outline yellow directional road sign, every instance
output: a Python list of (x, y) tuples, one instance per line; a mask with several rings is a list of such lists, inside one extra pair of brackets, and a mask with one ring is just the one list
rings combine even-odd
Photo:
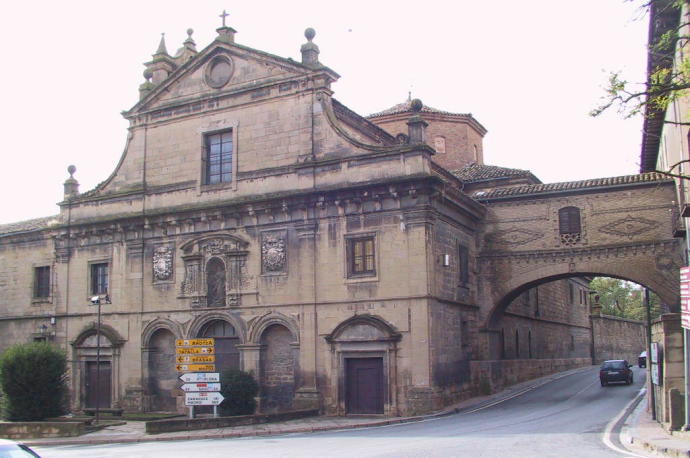
[(175, 369), (180, 372), (215, 372), (215, 364), (176, 364)]
[(214, 347), (176, 347), (176, 354), (189, 355), (212, 354), (214, 354)]
[(177, 363), (215, 363), (215, 355), (199, 355), (185, 356), (179, 355), (175, 357)]
[(176, 339), (176, 347), (193, 346), (214, 346), (214, 338), (200, 338), (198, 339)]

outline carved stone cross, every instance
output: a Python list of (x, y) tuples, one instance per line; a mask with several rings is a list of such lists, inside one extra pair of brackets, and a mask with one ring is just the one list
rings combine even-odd
[(226, 27), (226, 17), (230, 16), (229, 15), (224, 9), (223, 12), (221, 15), (218, 16), (222, 18), (222, 27)]

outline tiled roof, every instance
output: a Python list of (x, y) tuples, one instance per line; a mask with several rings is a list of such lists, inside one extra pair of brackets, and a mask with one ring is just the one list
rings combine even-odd
[[(382, 111), (368, 115), (366, 118), (373, 118), (388, 115), (396, 114), (401, 113), (412, 112), (411, 103), (412, 103), (411, 99), (404, 102)], [(454, 116), (458, 116), (471, 117), (471, 114), (453, 113), (441, 110), (425, 105), (423, 105), (421, 112), (426, 113), (434, 113)]]
[(461, 180), (467, 182), (481, 181), (492, 179), (514, 177), (512, 178), (527, 177), (540, 181), (528, 170), (515, 169), (496, 166), (473, 163), (458, 170), (451, 171), (452, 174)]
[(490, 191), (480, 191), (471, 196), (481, 201), (516, 196), (565, 191), (614, 186), (620, 186), (641, 183), (648, 183), (664, 181), (673, 181), (663, 174), (653, 172), (639, 174), (615, 177), (602, 178), (568, 182), (528, 185), (513, 187), (498, 188)]
[(54, 215), (52, 216), (39, 218), (6, 224), (0, 225), (0, 235), (5, 235), (13, 233), (26, 232), (43, 229), (57, 224), (59, 220), (59, 215)]

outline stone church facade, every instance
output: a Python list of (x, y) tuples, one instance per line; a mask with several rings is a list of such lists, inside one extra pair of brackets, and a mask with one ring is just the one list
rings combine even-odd
[[(529, 376), (590, 364), (589, 295), (585, 279), (561, 280), (523, 292), (506, 310), (499, 342), (491, 352), (481, 342), (477, 260), (488, 207), (472, 196), (487, 190), (541, 183), (527, 171), (484, 165), (482, 139), (487, 130), (469, 114), (447, 113), (412, 99), (365, 119), (334, 99), (330, 85), (340, 76), (319, 62), (312, 29), (306, 30), (301, 63), (236, 44), (234, 29), (223, 26), (214, 42), (199, 52), (190, 34), (175, 56), (169, 55), (163, 41), (146, 70), (139, 101), (124, 115), (130, 123), (125, 151), (112, 174), (94, 189), (80, 194), (74, 168), (70, 168), (59, 215), (0, 227), (0, 350), (15, 342), (50, 340), (68, 352), (73, 409), (95, 406), (95, 371), (100, 370), (101, 405), (148, 411), (177, 411), (184, 407), (174, 365), (174, 339), (215, 337), (217, 367), (251, 371), (261, 386), (260, 409), (265, 412), (316, 407), (330, 414), (366, 413), (401, 415), (433, 410), (451, 402), (494, 389), (503, 382), (525, 377), (516, 362), (530, 359)], [(96, 366), (96, 319), (92, 296), (102, 298), (100, 369)], [(507, 361), (498, 384), (496, 362)]]

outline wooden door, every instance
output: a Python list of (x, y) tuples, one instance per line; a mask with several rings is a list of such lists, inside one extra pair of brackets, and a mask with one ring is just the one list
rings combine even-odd
[(98, 367), (96, 361), (86, 361), (86, 408), (93, 408), (97, 407), (102, 408), (111, 408), (111, 363), (108, 361), (100, 361), (100, 373), (97, 375)]
[(382, 414), (384, 405), (383, 398), (383, 358), (349, 358), (345, 360), (346, 370), (346, 409), (348, 414)]

